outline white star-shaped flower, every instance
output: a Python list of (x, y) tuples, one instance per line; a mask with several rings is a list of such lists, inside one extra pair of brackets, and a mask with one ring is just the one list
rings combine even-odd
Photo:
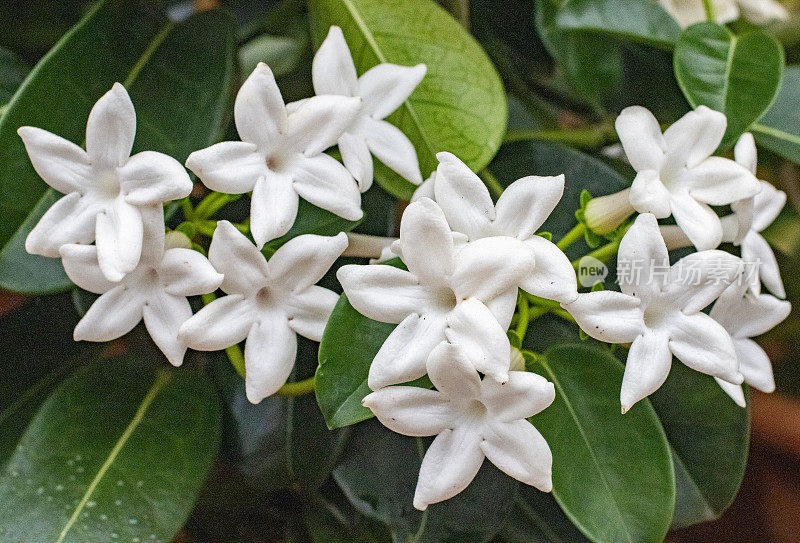
[[(775, 387), (771, 363), (767, 355), (761, 347), (750, 338), (764, 333), (773, 328), (787, 317), (791, 310), (791, 303), (766, 294), (752, 295), (733, 285), (722, 293), (712, 308), (710, 316), (722, 325), (731, 335), (739, 365), (739, 370), (747, 384), (765, 392), (773, 392)], [(745, 400), (741, 385), (733, 384), (717, 378), (720, 387), (739, 405), (745, 407)]]
[(657, 219), (674, 216), (676, 222), (698, 250), (714, 249), (721, 243), (723, 234), (720, 219), (709, 205), (724, 205), (753, 196), (761, 189), (758, 181), (748, 169), (729, 159), (711, 156), (723, 138), (727, 122), (723, 114), (702, 106), (688, 113), (662, 133), (657, 121), (650, 111), (640, 106), (632, 106), (623, 110), (616, 121), (616, 128), (628, 159), (637, 173), (629, 193), (630, 204), (640, 213), (653, 213)]
[[(721, 24), (734, 21), (741, 16), (754, 24), (762, 25), (777, 19), (787, 19), (789, 15), (785, 7), (773, 0), (712, 0), (717, 24)], [(688, 0), (659, 0), (659, 2), (677, 21), (684, 28), (696, 23), (706, 21), (707, 17), (702, 1)]]
[(358, 97), (362, 98), (362, 108), (351, 126), (338, 138), (338, 147), (345, 165), (357, 181), (362, 192), (370, 188), (373, 178), (372, 154), (387, 166), (412, 183), (419, 185), (422, 181), (417, 155), (413, 145), (402, 131), (383, 119), (400, 107), (425, 76), (426, 68), (424, 64), (409, 67), (386, 63), (379, 64), (358, 77), (351, 54), (341, 30), (338, 26), (332, 26), (327, 37), (315, 55), (312, 66), (312, 76), (315, 92), (319, 95), (325, 94)]
[(741, 273), (743, 264), (739, 258), (720, 250), (710, 250), (693, 253), (669, 267), (668, 254), (655, 217), (651, 214), (641, 214), (621, 241), (618, 258), (618, 276), (622, 292), (600, 291), (581, 294), (574, 302), (562, 305), (588, 335), (602, 341), (617, 343), (631, 343), (620, 395), (623, 413), (638, 401), (657, 390), (667, 378), (673, 355), (692, 369), (738, 384), (742, 382), (731, 336), (721, 325), (701, 311), (722, 293)]
[(475, 369), (502, 382), (507, 379), (510, 360), (510, 347), (505, 331), (509, 326), (515, 307), (519, 282), (533, 272), (534, 254), (523, 241), (506, 237), (483, 238), (460, 249), (455, 247), (452, 233), (442, 210), (431, 199), (423, 198), (409, 205), (403, 214), (399, 241), (407, 271), (388, 265), (346, 265), (336, 273), (350, 302), (356, 310), (371, 319), (389, 323), (398, 323), (377, 354), (370, 368), (368, 383), (372, 390), (420, 378), (426, 374), (426, 361), (432, 349), (444, 339), (465, 346)]
[(251, 191), (251, 232), (259, 246), (286, 233), (295, 221), (300, 197), (347, 220), (359, 220), (362, 216), (358, 186), (344, 165), (322, 152), (334, 144), (357, 117), (361, 106), (361, 98), (323, 95), (307, 99), (291, 112), (287, 110), (271, 70), (261, 62), (238, 91), (234, 107), (234, 119), (241, 141), (222, 142), (191, 154), (185, 163), (210, 189), (224, 193), (237, 194)]
[(99, 342), (112, 340), (126, 334), (142, 320), (154, 341), (172, 364), (178, 367), (182, 362), (187, 347), (178, 339), (179, 327), (193, 315), (187, 296), (210, 293), (217, 289), (224, 279), (201, 253), (188, 248), (188, 239), (182, 234), (176, 233), (165, 238), (163, 212), (160, 208), (144, 211), (144, 244), (139, 265), (119, 282), (111, 282), (101, 272), (98, 259), (98, 247), (89, 245), (69, 244), (62, 246), (60, 252), (66, 273), (75, 284), (90, 292), (101, 294), (75, 328), (73, 339)]
[(373, 411), (381, 423), (397, 433), (412, 436), (437, 436), (427, 450), (422, 462), (413, 503), (417, 509), (424, 510), (430, 504), (448, 499), (465, 489), (476, 475), (485, 458), (512, 477), (548, 493), (552, 488), (552, 455), (546, 440), (526, 418), (540, 412), (552, 403), (555, 396), (554, 385), (538, 374), (512, 370), (505, 385), (487, 377), (481, 379), (472, 367), (467, 353), (458, 345), (442, 343), (430, 354), (429, 377), (437, 390), (408, 386), (391, 386), (372, 393), (363, 399), (363, 404)]
[(87, 245), (96, 241), (99, 264), (104, 276), (112, 281), (119, 281), (137, 266), (142, 250), (143, 228), (142, 214), (144, 209), (187, 196), (192, 191), (192, 183), (183, 166), (171, 157), (158, 152), (146, 151), (130, 156), (136, 131), (136, 117), (133, 105), (124, 87), (117, 82), (93, 107), (88, 118), (86, 133), (86, 150), (65, 139), (38, 128), (25, 126), (18, 129), (34, 168), (46, 183), (65, 195), (46, 212), (27, 237), (26, 249), (29, 253), (58, 258), (62, 245), (77, 243)]
[(484, 182), (452, 153), (442, 152), (437, 154), (439, 165), (434, 175), (418, 189), (433, 193), (454, 232), (465, 236), (460, 240), (469, 242), (488, 237), (504, 236), (522, 240), (534, 252), (536, 265), (532, 273), (524, 279), (520, 286), (525, 291), (540, 297), (565, 302), (573, 301), (577, 296), (577, 283), (575, 271), (568, 258), (555, 244), (536, 233), (562, 197), (564, 188), (564, 176), (545, 177), (530, 176), (519, 179), (507, 187), (495, 205)]
[(255, 245), (251, 242), (228, 221), (219, 221), (209, 249), (209, 261), (225, 275), (220, 288), (228, 295), (213, 301), (181, 326), (179, 337), (191, 348), (206, 351), (220, 350), (245, 340), (246, 395), (253, 404), (276, 392), (286, 381), (293, 367), (297, 350), (297, 334), (315, 341), (320, 341), (326, 324), (339, 296), (332, 291), (316, 285), (347, 246), (347, 237), (344, 233), (331, 237), (308, 234), (295, 237), (279, 248), (268, 262)]

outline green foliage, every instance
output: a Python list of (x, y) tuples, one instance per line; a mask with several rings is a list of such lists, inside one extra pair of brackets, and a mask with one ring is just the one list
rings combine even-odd
[(774, 102), (761, 119), (750, 127), (758, 143), (787, 159), (796, 163), (800, 163), (800, 109), (796, 106), (800, 100), (800, 66), (788, 66), (785, 71), (779, 92)]
[[(29, 66), (26, 63), (10, 50), (0, 47), (0, 108), (2, 108), (11, 98), (30, 70)], [(3, 109), (0, 109), (1, 114)]]

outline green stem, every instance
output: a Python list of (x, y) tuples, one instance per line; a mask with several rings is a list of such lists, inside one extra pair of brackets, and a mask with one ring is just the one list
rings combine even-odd
[(564, 251), (571, 245), (583, 237), (585, 233), (586, 227), (584, 223), (579, 223), (569, 231), (556, 245), (560, 250)]
[(228, 194), (216, 192), (213, 192), (208, 195), (199, 203), (195, 209), (193, 218), (203, 220), (210, 218), (215, 213), (226, 204), (236, 200), (242, 196), (241, 194)]
[(597, 148), (618, 141), (618, 137), (612, 127), (603, 124), (588, 128), (569, 130), (556, 129), (542, 130), (511, 130), (506, 133), (502, 143), (508, 143), (533, 140), (557, 142), (583, 148)]
[(284, 384), (276, 393), (277, 395), (284, 396), (299, 396), (313, 392), (315, 388), (315, 377), (311, 377), (304, 380), (296, 382)]
[(503, 192), (504, 188), (499, 182), (495, 176), (487, 169), (489, 168), (485, 168), (478, 174), (495, 197), (499, 197)]
[(716, 17), (715, 10), (713, 4), (713, 0), (703, 0), (703, 5), (706, 15), (707, 20), (712, 23), (716, 22)]
[[(622, 236), (618, 236), (618, 238), (605, 245), (602, 246), (584, 256), (591, 256), (602, 262), (605, 262), (615, 255), (617, 254), (621, 242)], [(580, 257), (572, 262), (573, 267), (577, 270), (580, 261)]]
[(528, 328), (530, 320), (530, 307), (527, 298), (522, 293), (518, 296), (517, 307), (519, 319), (514, 330), (521, 340), (523, 340)]
[(572, 315), (567, 311), (561, 308), (556, 309), (552, 309), (551, 312), (556, 315), (572, 323), (576, 323), (576, 321)]

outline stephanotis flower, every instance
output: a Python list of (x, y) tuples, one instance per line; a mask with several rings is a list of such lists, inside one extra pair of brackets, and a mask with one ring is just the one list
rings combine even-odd
[(60, 252), (66, 273), (75, 284), (85, 290), (101, 295), (93, 304), (75, 328), (74, 339), (101, 342), (118, 338), (130, 331), (142, 320), (153, 340), (173, 365), (180, 366), (187, 348), (178, 338), (179, 327), (193, 315), (187, 297), (214, 292), (224, 279), (201, 253), (188, 248), (189, 240), (182, 233), (172, 233), (165, 238), (163, 214), (161, 207), (144, 212), (144, 244), (139, 264), (119, 282), (111, 282), (100, 271), (97, 246), (74, 244), (62, 245)]
[(721, 243), (723, 234), (720, 220), (710, 205), (724, 205), (753, 196), (761, 189), (758, 181), (748, 169), (729, 159), (711, 156), (723, 138), (727, 123), (723, 114), (702, 106), (688, 113), (668, 128), (663, 134), (655, 117), (645, 107), (633, 106), (623, 110), (616, 121), (616, 128), (627, 157), (637, 174), (629, 191), (590, 200), (585, 213), (588, 226), (600, 234), (614, 229), (624, 217), (634, 210), (640, 213), (651, 213), (660, 219), (672, 215), (678, 225), (699, 251), (713, 249)]
[(701, 311), (722, 293), (742, 273), (741, 259), (723, 251), (711, 250), (694, 253), (669, 266), (667, 249), (661, 237), (656, 219), (652, 214), (641, 214), (621, 241), (618, 257), (618, 274), (621, 292), (600, 291), (581, 294), (574, 302), (562, 305), (588, 335), (602, 341), (617, 343), (631, 343), (620, 395), (623, 414), (640, 400), (657, 390), (667, 378), (673, 355), (692, 369), (738, 384), (742, 382), (731, 336), (721, 325)]
[(279, 248), (268, 262), (255, 245), (251, 242), (228, 221), (219, 221), (209, 249), (209, 261), (225, 275), (221, 288), (227, 295), (212, 302), (183, 324), (178, 335), (190, 348), (206, 351), (220, 350), (245, 340), (246, 395), (253, 404), (276, 392), (286, 381), (293, 367), (297, 350), (297, 334), (315, 341), (320, 341), (327, 321), (338, 299), (337, 293), (316, 285), (347, 246), (347, 234), (328, 237), (309, 234), (297, 236)]
[(188, 196), (192, 189), (191, 179), (179, 162), (162, 153), (146, 151), (130, 156), (136, 131), (136, 114), (127, 92), (121, 84), (115, 83), (111, 90), (98, 100), (90, 112), (86, 132), (86, 150), (65, 139), (38, 128), (25, 126), (18, 129), (34, 168), (46, 183), (65, 195), (46, 212), (27, 237), (26, 249), (29, 253), (58, 258), (61, 246), (74, 243), (86, 245), (96, 241), (98, 262), (104, 276), (111, 281), (119, 281), (137, 266), (142, 251), (143, 227), (142, 215), (146, 208), (159, 207), (164, 202)]
[(394, 432), (411, 436), (437, 436), (427, 450), (423, 459), (413, 502), (414, 507), (423, 511), (430, 504), (449, 499), (466, 488), (478, 472), (485, 458), (513, 478), (548, 492), (552, 489), (552, 455), (546, 440), (526, 418), (540, 412), (552, 403), (555, 396), (554, 385), (540, 375), (522, 371), (511, 371), (505, 385), (488, 377), (480, 378), (468, 360), (470, 356), (458, 345), (442, 343), (432, 351), (428, 365), (429, 377), (437, 390), (408, 386), (390, 386), (367, 395), (362, 403), (374, 412), (379, 421)]
[(425, 64), (409, 67), (386, 63), (379, 64), (358, 77), (352, 56), (339, 26), (331, 26), (327, 37), (315, 55), (312, 66), (312, 75), (315, 92), (319, 95), (325, 94), (358, 97), (362, 98), (362, 108), (352, 124), (338, 139), (338, 147), (345, 165), (355, 178), (362, 192), (370, 188), (373, 178), (373, 164), (371, 154), (407, 180), (419, 186), (422, 180), (415, 148), (403, 132), (383, 119), (400, 107), (422, 80), (426, 72)]
[(348, 220), (358, 220), (363, 216), (358, 187), (352, 176), (342, 164), (322, 152), (334, 144), (357, 117), (362, 99), (342, 96), (318, 96), (306, 100), (292, 111), (288, 112), (271, 70), (261, 62), (238, 91), (234, 107), (234, 120), (242, 142), (222, 142), (191, 154), (185, 163), (210, 189), (224, 193), (237, 194), (251, 191), (251, 231), (258, 246), (285, 234), (295, 221), (300, 197)]
[[(739, 365), (739, 370), (747, 384), (765, 392), (772, 392), (775, 388), (772, 368), (769, 358), (762, 348), (750, 338), (764, 333), (773, 328), (787, 317), (791, 310), (791, 304), (767, 294), (753, 295), (745, 292), (737, 285), (732, 285), (719, 296), (709, 315), (724, 327), (731, 335)], [(740, 406), (745, 407), (745, 399), (741, 385), (733, 384), (717, 378), (717, 382), (730, 397)]]
[[(778, 19), (787, 19), (789, 15), (785, 7), (773, 0), (712, 0), (717, 24), (721, 24), (733, 21), (741, 17), (757, 25), (762, 25)], [(702, 1), (698, 2), (693, 0), (659, 0), (659, 2), (674, 18), (684, 28), (696, 23), (706, 21), (707, 17)]]
[(445, 340), (467, 346), (467, 354), (475, 369), (502, 382), (508, 378), (510, 347), (506, 333), (514, 311), (519, 283), (532, 272), (535, 262), (533, 252), (522, 241), (505, 237), (484, 238), (457, 250), (452, 233), (443, 212), (435, 202), (424, 198), (409, 205), (403, 214), (399, 241), (407, 271), (388, 265), (347, 265), (339, 269), (337, 276), (350, 302), (357, 311), (374, 320), (399, 324), (387, 338), (370, 367), (368, 386), (374, 390), (386, 386), (410, 381), (425, 376), (428, 356), (435, 346)]

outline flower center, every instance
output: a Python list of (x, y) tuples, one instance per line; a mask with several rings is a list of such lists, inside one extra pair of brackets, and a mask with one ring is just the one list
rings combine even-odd
[(454, 309), (457, 304), (457, 299), (452, 289), (445, 287), (441, 287), (436, 289), (431, 293), (431, 297), (434, 307), (441, 312), (448, 312)]
[(121, 189), (117, 174), (114, 170), (104, 170), (98, 174), (96, 179), (98, 191), (101, 195), (109, 199), (115, 199), (119, 194)]
[(287, 168), (290, 162), (288, 153), (279, 150), (270, 155), (266, 157), (266, 163), (268, 168), (272, 171), (278, 173), (284, 172)]
[(270, 306), (275, 299), (275, 293), (271, 292), (270, 288), (265, 286), (266, 287), (261, 288), (256, 295), (256, 300), (258, 304), (264, 306)]
[(671, 314), (676, 310), (671, 305), (658, 299), (653, 299), (644, 310), (644, 318), (645, 324), (648, 328), (653, 329), (663, 327), (669, 320)]

